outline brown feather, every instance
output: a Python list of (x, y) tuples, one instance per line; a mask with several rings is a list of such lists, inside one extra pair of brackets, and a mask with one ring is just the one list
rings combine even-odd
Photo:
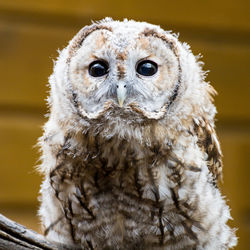
[(194, 121), (194, 131), (198, 138), (198, 144), (202, 151), (206, 153), (207, 155), (207, 165), (209, 170), (212, 174), (214, 179), (215, 184), (217, 184), (218, 178), (222, 179), (222, 166), (223, 168), (222, 159), (222, 155), (220, 147), (214, 127), (204, 118), (203, 119), (198, 121)]

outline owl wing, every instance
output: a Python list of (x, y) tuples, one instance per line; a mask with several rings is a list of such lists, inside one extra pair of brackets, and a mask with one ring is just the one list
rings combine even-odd
[(222, 155), (219, 142), (214, 128), (206, 119), (202, 119), (198, 121), (194, 121), (195, 125), (195, 129), (194, 130), (196, 135), (198, 139), (198, 144), (202, 151), (206, 153), (207, 155), (207, 165), (210, 172), (211, 172), (214, 179), (214, 184), (216, 184), (218, 180), (218, 178), (222, 179)]

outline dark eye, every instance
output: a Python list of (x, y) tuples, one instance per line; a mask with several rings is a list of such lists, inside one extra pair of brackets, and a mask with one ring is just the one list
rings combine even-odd
[(157, 72), (158, 68), (157, 64), (155, 62), (148, 60), (143, 60), (145, 61), (141, 61), (137, 66), (136, 70), (140, 75), (147, 76), (151, 76), (155, 74)]
[(107, 63), (103, 61), (100, 60), (92, 62), (89, 66), (89, 74), (94, 77), (100, 77), (107, 74), (109, 68)]

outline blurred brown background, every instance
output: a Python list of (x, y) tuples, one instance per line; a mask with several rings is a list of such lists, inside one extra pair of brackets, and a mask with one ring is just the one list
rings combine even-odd
[(42, 132), (41, 126), (45, 121), (46, 106), (44, 100), (48, 92), (47, 79), (52, 72), (53, 61), (57, 56), (57, 48), (62, 49), (77, 31), (83, 26), (108, 15), (116, 19), (128, 18), (160, 24), (164, 28), (180, 34), (180, 40), (188, 42), (195, 54), (202, 53), (206, 71), (209, 68), (208, 79), (219, 93), (215, 100), (219, 113), (217, 117), (217, 129), (224, 154), (224, 177), (223, 192), (226, 196), (231, 207), (234, 220), (231, 224), (238, 227), (239, 244), (237, 249), (250, 249), (250, 191), (249, 186), (250, 136), (250, 24), (250, 1), (246, 0), (231, 1), (227, 0), (162, 1), (134, 1), (96, 0), (92, 1), (68, 0), (0, 0), (0, 160), (0, 212), (13, 219), (38, 231), (39, 227), (36, 211), (38, 206), (37, 198), (41, 177), (35, 172), (34, 167), (39, 157), (38, 150), (33, 148)]

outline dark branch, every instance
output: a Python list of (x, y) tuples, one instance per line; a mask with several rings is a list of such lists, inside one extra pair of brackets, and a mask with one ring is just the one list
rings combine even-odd
[(59, 246), (49, 242), (41, 235), (7, 218), (1, 214), (0, 215), (0, 249), (7, 250), (11, 249), (20, 250), (30, 249), (39, 250), (56, 250), (60, 249), (63, 250), (70, 249), (65, 246)]

